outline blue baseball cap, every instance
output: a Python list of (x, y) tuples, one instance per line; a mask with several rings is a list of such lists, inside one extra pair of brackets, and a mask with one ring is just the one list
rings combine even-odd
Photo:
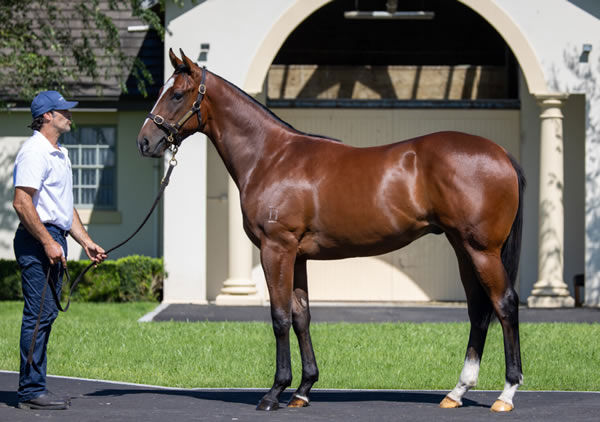
[(52, 110), (67, 110), (77, 106), (79, 102), (72, 102), (66, 101), (60, 93), (56, 91), (42, 91), (34, 98), (31, 104), (31, 111), (33, 119), (43, 114)]

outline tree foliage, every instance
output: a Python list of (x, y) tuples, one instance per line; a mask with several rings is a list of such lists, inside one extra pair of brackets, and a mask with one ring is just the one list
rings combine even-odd
[(164, 0), (158, 2), (158, 13), (142, 5), (142, 0), (1, 0), (0, 5), (0, 98), (4, 102), (18, 100), (30, 101), (40, 90), (53, 89), (70, 96), (75, 85), (83, 81), (96, 87), (99, 96), (107, 80), (116, 80), (123, 92), (127, 92), (125, 83), (130, 74), (136, 79), (138, 89), (143, 95), (147, 95), (146, 86), (153, 83), (151, 74), (140, 59), (127, 54), (121, 43), (118, 29), (112, 16), (121, 11), (126, 11), (157, 32), (164, 38), (164, 27), (159, 16), (164, 10)]

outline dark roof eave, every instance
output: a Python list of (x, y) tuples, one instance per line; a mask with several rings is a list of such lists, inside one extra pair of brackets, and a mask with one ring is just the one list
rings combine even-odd
[[(139, 97), (104, 97), (100, 98), (78, 97), (72, 97), (68, 99), (80, 102), (76, 108), (82, 109), (97, 110), (115, 109), (118, 111), (149, 111), (152, 107), (156, 99)], [(10, 105), (9, 109), (29, 109), (31, 102), (19, 101), (7, 101)]]

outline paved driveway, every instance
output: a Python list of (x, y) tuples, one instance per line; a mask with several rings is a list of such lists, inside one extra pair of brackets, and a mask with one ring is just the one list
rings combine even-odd
[[(493, 414), (489, 408), (500, 392), (474, 391), (469, 392), (461, 409), (439, 409), (438, 404), (445, 395), (446, 391), (356, 390), (325, 390), (315, 389), (311, 392), (312, 406), (301, 409), (282, 409), (267, 413), (254, 410), (257, 402), (267, 390), (243, 389), (176, 389), (57, 377), (49, 377), (48, 382), (50, 390), (58, 394), (69, 394), (72, 398), (72, 407), (65, 411), (31, 411), (17, 409), (15, 390), (18, 378), (16, 373), (0, 372), (0, 421), (17, 422), (49, 420), (70, 422), (119, 421), (173, 422), (178, 421), (400, 421), (462, 421), (466, 422), (487, 420), (510, 421), (598, 421), (600, 413), (600, 393), (578, 392), (518, 392), (515, 401), (516, 410), (507, 414)], [(290, 392), (283, 395), (284, 400), (289, 399)]]
[[(311, 322), (416, 322), (468, 322), (468, 315), (466, 306), (370, 306), (361, 305), (349, 306), (345, 305), (331, 306), (316, 304), (311, 304)], [(162, 321), (262, 321), (271, 322), (270, 308), (265, 306), (225, 306), (181, 304), (162, 305), (146, 316), (145, 320)], [(567, 322), (600, 323), (600, 309), (594, 308), (533, 309), (521, 307), (519, 311), (520, 322)]]

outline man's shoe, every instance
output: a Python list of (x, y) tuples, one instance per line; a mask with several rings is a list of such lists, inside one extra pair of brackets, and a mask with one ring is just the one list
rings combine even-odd
[(47, 392), (47, 393), (52, 400), (61, 400), (66, 402), (69, 407), (71, 404), (71, 396), (69, 395), (57, 395), (54, 393), (50, 391)]
[(18, 408), (23, 409), (48, 410), (64, 410), (69, 408), (70, 402), (64, 399), (62, 399), (48, 393), (45, 393), (33, 399), (26, 401), (18, 403)]

